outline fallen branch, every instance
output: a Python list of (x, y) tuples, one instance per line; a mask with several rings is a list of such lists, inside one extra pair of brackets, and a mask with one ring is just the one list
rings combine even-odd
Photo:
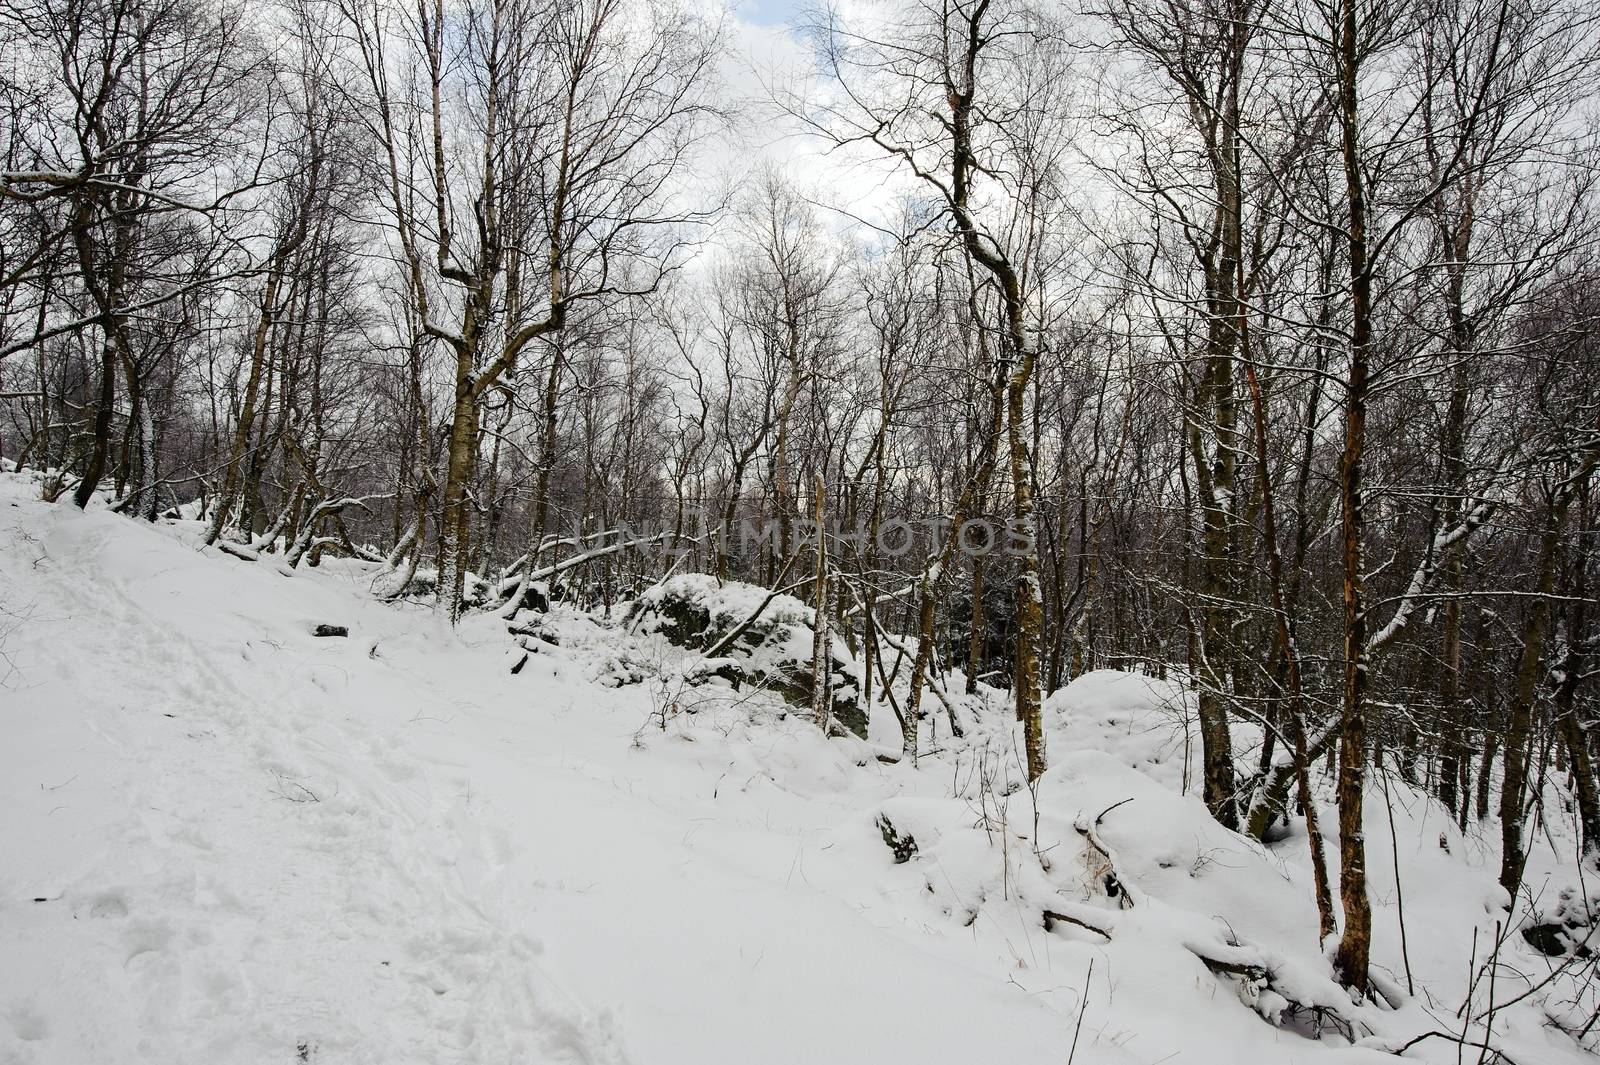
[(1095, 920), (1061, 911), (1046, 909), (1043, 912), (1046, 930), (1053, 930), (1054, 922), (1064, 922), (1097, 934), (1103, 937), (1108, 941), (1112, 939), (1112, 932), (1108, 922)]
[[(1291, 748), (1285, 755), (1277, 760), (1263, 773), (1257, 777), (1251, 789), (1251, 799), (1245, 817), (1245, 832), (1258, 841), (1262, 841), (1275, 815), (1283, 809), (1296, 776), (1296, 757)], [(1307, 738), (1305, 761), (1308, 767), (1329, 750), (1339, 737), (1342, 730), (1342, 719), (1336, 718), (1324, 726), (1320, 732)]]
[[(391, 493), (359, 497), (347, 497), (325, 500), (316, 504), (304, 522), (299, 534), (285, 552), (285, 561), (291, 567), (297, 567), (302, 558), (311, 550), (317, 541), (316, 528), (324, 520), (338, 515), (351, 506), (370, 511), (367, 501), (393, 498)], [(357, 558), (354, 546), (348, 545), (349, 551)], [(332, 542), (342, 544), (340, 538), (333, 538)]]
[[(509, 618), (526, 596), (528, 590), (534, 582), (547, 579), (565, 571), (616, 553), (665, 541), (674, 538), (675, 534), (669, 530), (653, 535), (603, 546), (536, 570), (527, 570), (520, 576), (502, 580), (497, 587), (497, 595), (504, 596), (509, 593), (512, 598), (497, 604), (496, 608), (503, 611), (502, 616)], [(679, 539), (695, 542), (695, 538), (678, 535)]]
[[(881, 600), (886, 599), (897, 601), (916, 590), (917, 584), (913, 583), (892, 592), (880, 594), (877, 598)], [(848, 620), (860, 615), (865, 612), (865, 604), (858, 599), (856, 604), (843, 612), (842, 617)]]
[(1100, 853), (1105, 863), (1105, 870), (1102, 876), (1109, 896), (1122, 898), (1124, 908), (1148, 904), (1148, 896), (1135, 884), (1121, 876), (1115, 851), (1097, 834), (1096, 828), (1111, 810), (1132, 799), (1128, 799), (1113, 805), (1100, 813), (1092, 823), (1086, 818), (1081, 816), (1075, 821), (1074, 828), (1084, 838), (1089, 846)]
[(220, 551), (247, 562), (255, 562), (260, 560), (259, 552), (249, 547), (224, 540), (219, 539), (214, 546)]
[[(784, 587), (776, 587), (770, 591), (753, 612), (704, 652), (701, 657), (707, 660), (719, 658), (728, 647), (752, 625), (756, 622), (764, 611), (778, 596), (799, 589), (810, 581), (802, 580)], [(798, 551), (787, 560), (777, 577), (777, 581), (781, 582), (788, 573), (799, 556)]]
[(1402, 1056), (1406, 1050), (1430, 1038), (1439, 1038), (1462, 1047), (1469, 1047), (1494, 1053), (1507, 1065), (1519, 1065), (1518, 1061), (1509, 1054), (1501, 1047), (1485, 1041), (1477, 1041), (1455, 1034), (1436, 1030), (1423, 1033), (1397, 1045), (1372, 1041), (1362, 1044), (1375, 1049), (1380, 1049), (1397, 1056)]

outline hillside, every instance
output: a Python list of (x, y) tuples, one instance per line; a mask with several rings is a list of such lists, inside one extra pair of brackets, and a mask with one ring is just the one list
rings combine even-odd
[[(1492, 825), (1461, 834), (1432, 802), (1395, 781), (1374, 784), (1367, 825), (1377, 964), (1390, 1002), (1350, 1003), (1319, 951), (1303, 834), (1263, 848), (1219, 827), (1193, 793), (1182, 691), (1134, 674), (1088, 673), (1046, 703), (1051, 768), (1032, 797), (1018, 766), (1020, 740), (1001, 696), (963, 708), (971, 727), (913, 766), (879, 759), (888, 746), (828, 738), (773, 694), (673, 682), (680, 649), (558, 604), (529, 653), (490, 615), (469, 615), (456, 630), (426, 606), (378, 603), (369, 590), (377, 567), (336, 559), (290, 571), (268, 555), (252, 563), (201, 546), (198, 523), (156, 524), (41, 502), (31, 481), (0, 474), (0, 1046), (5, 1064), (561, 1062), (714, 1065), (800, 1063), (1377, 1063), (1427, 1032), (1403, 1054), (1410, 1061), (1479, 1061), (1482, 1042), (1521, 1065), (1590, 1061), (1571, 1028), (1596, 1011), (1588, 969), (1546, 957), (1505, 926)], [(1550, 821), (1534, 842), (1529, 881), (1547, 902), (1570, 884), (1572, 826)], [(871, 740), (895, 736), (874, 709)], [(317, 625), (345, 626), (348, 636), (315, 637)]]

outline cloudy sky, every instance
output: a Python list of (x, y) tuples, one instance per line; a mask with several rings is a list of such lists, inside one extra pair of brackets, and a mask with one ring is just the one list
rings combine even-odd
[(742, 20), (758, 26), (780, 26), (791, 20), (801, 6), (798, 0), (740, 0), (731, 6), (735, 14)]
[(763, 166), (774, 166), (807, 197), (845, 212), (820, 211), (819, 221), (838, 232), (853, 230), (861, 236), (869, 232), (853, 224), (851, 215), (880, 221), (897, 198), (887, 188), (907, 183), (879, 154), (866, 150), (829, 153), (819, 139), (802, 133), (769, 102), (768, 86), (776, 83), (795, 90), (817, 91), (817, 85), (806, 86), (814, 65), (808, 49), (791, 28), (825, 0), (729, 0), (729, 54), (723, 66), (726, 99), (735, 120), (726, 142), (713, 152), (711, 167), (722, 182), (731, 182), (736, 190)]

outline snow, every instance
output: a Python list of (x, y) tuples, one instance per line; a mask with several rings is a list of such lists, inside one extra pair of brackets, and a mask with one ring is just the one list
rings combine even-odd
[[(972, 727), (917, 765), (881, 763), (863, 743), (828, 739), (773, 696), (678, 685), (664, 641), (558, 607), (540, 625), (559, 640), (524, 652), (496, 617), (473, 614), (454, 632), (426, 606), (377, 602), (374, 564), (327, 558), (317, 570), (250, 563), (203, 546), (194, 520), (156, 525), (39, 502), (31, 481), (0, 475), (0, 941), (0, 1062), (8, 1064), (308, 1062), (867, 1063), (1068, 1062), (1104, 1065), (1393, 1061), (1379, 1049), (1454, 1020), (1469, 978), (1475, 928), (1481, 965), (1500, 912), (1490, 827), (1462, 835), (1424, 798), (1403, 790), (1394, 810), (1415, 994), (1396, 1011), (1361, 1005), (1374, 1045), (1310, 1039), (1267, 1022), (1282, 998), (1207, 970), (1196, 949), (1268, 964), (1301, 1002), (1339, 1001), (1316, 936), (1303, 832), (1265, 849), (1217, 826), (1196, 797), (1186, 695), (1178, 684), (1103, 670), (1080, 678), (1045, 704), (1053, 764), (1034, 796), (1021, 780), (1019, 741), (1000, 692), (957, 705)], [(1378, 963), (1404, 988), (1387, 815), (1378, 795), (1368, 824)], [(1493, 1036), (1524, 1065), (1590, 1060), (1547, 1022), (1537, 994), (1500, 1015)], [(1111, 897), (1079, 825), (1092, 825), (1141, 901), (1130, 910)], [(765, 594), (691, 574), (681, 577), (741, 619)], [(1043, 908), (1100, 913), (1112, 939), (1064, 923), (1045, 931)], [(878, 827), (880, 815), (917, 840), (917, 855), (897, 865)], [(1550, 963), (1511, 935), (1501, 951), (1535, 977)], [(1406, 1051), (1410, 1060), (1455, 1061), (1457, 1046), (1432, 1038)], [(1533, 875), (1563, 884), (1562, 857), (1536, 849)], [(767, 612), (800, 623), (809, 612), (781, 596)], [(312, 636), (321, 623), (348, 626), (349, 638)], [(1509, 970), (1500, 974), (1500, 1001), (1518, 992)]]

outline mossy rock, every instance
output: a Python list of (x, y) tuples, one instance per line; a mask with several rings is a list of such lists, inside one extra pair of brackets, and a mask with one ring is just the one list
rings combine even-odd
[[(722, 653), (736, 662), (711, 673), (730, 682), (736, 690), (748, 684), (770, 689), (797, 709), (810, 712), (814, 682), (810, 652), (812, 641), (809, 610), (792, 597), (780, 596)], [(675, 645), (694, 650), (711, 648), (742, 622), (767, 593), (765, 589), (736, 584), (717, 586), (698, 575), (685, 575), (650, 589), (630, 606), (623, 623), (629, 629), (651, 628)], [(832, 652), (833, 716), (847, 730), (864, 739), (867, 734), (867, 717), (854, 667), (836, 645)], [(731, 587), (743, 595), (726, 597), (718, 594)], [(730, 609), (730, 600), (738, 601), (740, 609)]]

